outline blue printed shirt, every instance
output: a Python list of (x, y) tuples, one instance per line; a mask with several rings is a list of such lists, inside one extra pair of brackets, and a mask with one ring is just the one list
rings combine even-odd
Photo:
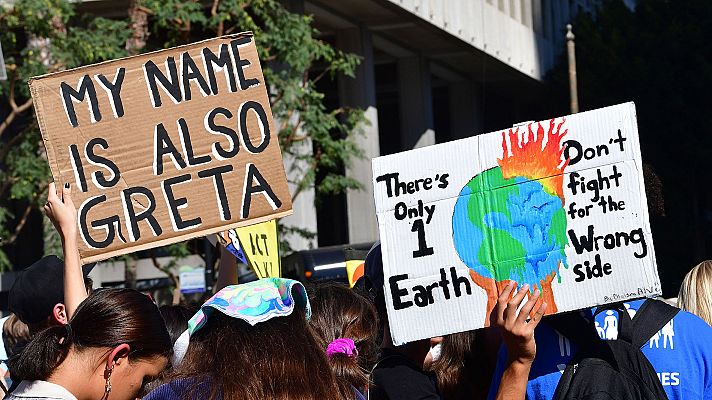
[[(681, 310), (673, 319), (640, 348), (654, 368), (670, 400), (712, 399), (712, 327), (696, 316)], [(544, 323), (540, 323), (536, 330), (537, 355), (532, 366), (527, 387), (527, 399), (551, 399), (565, 368), (577, 351), (575, 344)], [(595, 327), (598, 334), (604, 339), (613, 340), (617, 338), (618, 330), (617, 312), (603, 312), (596, 316)], [(495, 397), (506, 361), (506, 353), (502, 347), (495, 371), (489, 398)], [(638, 300), (624, 304), (632, 318), (645, 300)]]

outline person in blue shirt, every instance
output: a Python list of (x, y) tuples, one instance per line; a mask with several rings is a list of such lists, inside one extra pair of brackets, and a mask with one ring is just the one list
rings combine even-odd
[[(641, 347), (641, 351), (649, 360), (656, 372), (670, 400), (712, 399), (712, 328), (697, 316), (681, 310), (675, 317)], [(538, 350), (530, 372), (527, 387), (527, 398), (532, 400), (539, 399), (551, 399), (566, 366), (576, 354), (577, 350), (575, 343), (548, 326), (545, 319), (535, 330), (535, 339)], [(597, 314), (594, 325), (597, 333), (602, 339), (613, 340), (617, 339), (618, 317), (617, 312), (611, 310)], [(495, 371), (489, 398), (492, 398), (497, 391), (506, 359), (506, 349), (501, 349), (499, 358)], [(632, 319), (644, 300), (623, 303)], [(592, 310), (587, 310), (587, 315), (592, 316)]]

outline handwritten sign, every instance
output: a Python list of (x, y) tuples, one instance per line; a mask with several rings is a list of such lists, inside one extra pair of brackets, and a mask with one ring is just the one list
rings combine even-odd
[(30, 87), (51, 170), (55, 182), (73, 184), (73, 196), (78, 209), (80, 254), (84, 263), (223, 231), (227, 228), (256, 223), (291, 214), (291, 202), (265, 84), (252, 33), (243, 33), (33, 78)]
[(219, 234), (220, 240), (227, 249), (238, 257), (239, 260), (249, 265), (253, 270), (258, 279), (269, 277), (281, 277), (281, 260), (279, 252), (279, 243), (276, 220), (272, 220), (266, 222), (224, 231)]
[(540, 290), (541, 300), (548, 303), (547, 313), (556, 313), (661, 293), (648, 217), (634, 104), (629, 103), (593, 111), (524, 125), (466, 139), (373, 159), (374, 192), (383, 254), (386, 298), (392, 335), (396, 344), (487, 326), (489, 314), (502, 288), (512, 280)]

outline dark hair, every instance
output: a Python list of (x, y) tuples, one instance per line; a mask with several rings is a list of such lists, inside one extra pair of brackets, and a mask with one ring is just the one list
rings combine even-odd
[[(37, 322), (27, 324), (28, 326), (30, 338), (35, 336), (38, 333), (50, 327), (55, 326), (59, 324), (54, 317), (51, 310), (49, 315), (43, 319)], [(93, 292), (93, 281), (91, 277), (85, 276), (83, 279), (87, 295), (91, 295)], [(62, 298), (62, 302), (64, 301)]]
[[(335, 400), (340, 399), (334, 378), (330, 370), (324, 353), (320, 348), (301, 311), (296, 308), (289, 316), (273, 318), (252, 326), (245, 321), (227, 316), (217, 311), (213, 312), (204, 326), (192, 335), (186, 354), (181, 363), (165, 380), (175, 382), (177, 393), (183, 393), (181, 399), (241, 400), (246, 399), (301, 400)], [(182, 381), (191, 383), (187, 390), (177, 385)]]
[(165, 305), (158, 308), (164, 320), (172, 343), (175, 343), (178, 338), (188, 327), (188, 320), (194, 315), (197, 310), (195, 308), (184, 305)]
[(349, 338), (353, 340), (358, 351), (358, 357), (348, 357), (339, 353), (327, 359), (336, 377), (342, 398), (353, 398), (353, 387), (364, 390), (368, 383), (368, 373), (376, 362), (378, 347), (375, 339), (378, 331), (378, 319), (374, 305), (367, 299), (344, 285), (332, 283), (322, 283), (308, 289), (312, 311), (312, 316), (309, 322), (317, 335), (322, 351), (325, 351), (329, 343), (339, 338)]
[(67, 356), (71, 347), (80, 352), (90, 348), (112, 348), (124, 343), (130, 346), (129, 360), (137, 360), (160, 356), (168, 357), (173, 349), (167, 330), (156, 305), (145, 295), (137, 291), (129, 289), (103, 289), (96, 291), (81, 303), (72, 317), (68, 325), (53, 326), (38, 333), (12, 363), (11, 368), (14, 380), (46, 380)]
[(436, 373), (439, 391), (444, 400), (476, 399), (486, 399), (493, 371), (489, 366), (488, 354), (482, 349), (485, 345), (484, 330), (468, 331), (444, 336), (441, 345), (440, 357), (432, 363), (431, 370)]

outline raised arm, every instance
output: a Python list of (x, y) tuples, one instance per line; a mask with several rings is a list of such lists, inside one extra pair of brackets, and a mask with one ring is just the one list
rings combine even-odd
[(48, 200), (44, 207), (45, 211), (61, 238), (64, 256), (64, 304), (69, 320), (81, 302), (88, 297), (84, 282), (77, 242), (78, 227), (77, 222), (77, 212), (71, 197), (71, 186), (67, 183), (61, 190), (61, 194), (57, 194), (55, 183), (51, 182), (48, 188)]
[(499, 327), (502, 333), (502, 339), (508, 353), (507, 365), (503, 373), (496, 399), (501, 400), (514, 400), (525, 399), (529, 373), (536, 354), (536, 346), (534, 336), (534, 330), (543, 317), (547, 305), (543, 301), (537, 308), (531, 320), (529, 316), (539, 299), (540, 292), (537, 288), (518, 313), (517, 310), (524, 301), (530, 286), (524, 285), (512, 298), (512, 293), (516, 285), (516, 282), (510, 282), (503, 291), (492, 314), (492, 325)]
[(235, 256), (221, 244), (219, 246), (221, 253), (219, 262), (218, 277), (213, 291), (216, 293), (223, 288), (230, 285), (234, 285), (238, 283), (237, 260)]

